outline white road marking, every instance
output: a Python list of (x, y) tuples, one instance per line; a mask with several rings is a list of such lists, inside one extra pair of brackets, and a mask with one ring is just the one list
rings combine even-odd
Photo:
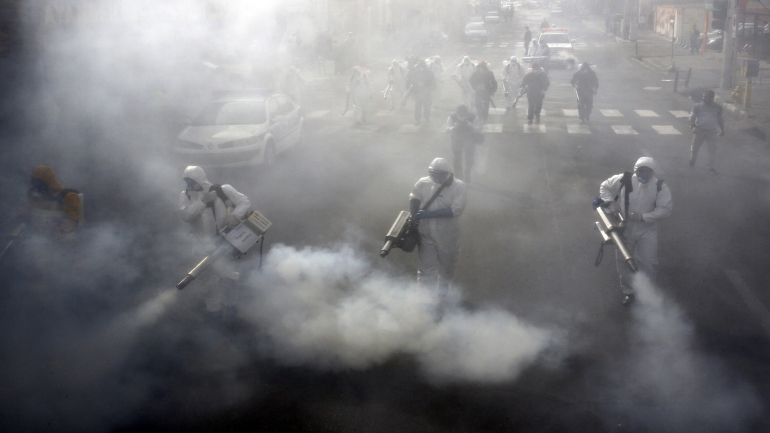
[(497, 107), (499, 108), (490, 108), (489, 110), (489, 114), (499, 115), (503, 115), (506, 113), (506, 109), (505, 108), (501, 108)]
[(523, 132), (526, 133), (545, 133), (546, 129), (545, 125), (541, 124), (535, 124), (531, 125), (527, 124), (523, 124)]
[(579, 115), (579, 110), (577, 109), (562, 109), (563, 112), (565, 116), (574, 117), (578, 117)]
[(660, 134), (663, 135), (681, 135), (681, 133), (672, 126), (670, 125), (652, 125), (651, 127)]
[(589, 126), (584, 124), (568, 124), (567, 127), (568, 133), (573, 134), (589, 134), (593, 133), (590, 130)]
[(330, 134), (334, 133), (338, 131), (342, 128), (342, 126), (336, 125), (328, 125), (318, 129), (315, 133), (321, 135)]
[(690, 113), (691, 112), (685, 111), (677, 110), (673, 110), (669, 112), (677, 118), (682, 118), (689, 117)]
[(663, 87), (647, 86), (649, 87), (644, 87), (643, 90), (648, 90), (652, 91), (661, 90), (662, 88)]
[(393, 111), (387, 110), (381, 110), (376, 113), (376, 116), (392, 116), (394, 115)]
[(315, 111), (306, 115), (306, 118), (319, 118), (324, 116), (330, 112), (328, 111)]
[(629, 125), (611, 125), (612, 128), (616, 134), (632, 135), (636, 135), (638, 133)]
[(502, 43), (498, 46), (501, 48), (505, 48), (509, 45), (506, 43)]
[(399, 128), (398, 132), (402, 133), (407, 132), (416, 132), (420, 129), (420, 125), (410, 124), (404, 124)]
[(523, 47), (523, 42), (516, 42), (515, 45), (517, 47)]
[(615, 110), (604, 110), (604, 109), (599, 111), (606, 117), (623, 117), (623, 114), (619, 112), (621, 111)]
[(503, 124), (484, 124), (482, 127), (482, 132), (487, 133), (501, 133), (503, 128)]
[(659, 115), (652, 110), (633, 110), (641, 117), (660, 117)]
[(744, 281), (736, 270), (725, 270), (726, 275), (736, 290), (751, 312), (757, 316), (764, 331), (768, 334), (770, 334), (770, 313), (761, 301), (752, 290)]

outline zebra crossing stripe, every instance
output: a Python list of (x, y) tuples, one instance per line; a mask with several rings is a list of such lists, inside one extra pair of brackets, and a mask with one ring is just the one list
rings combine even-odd
[(569, 134), (591, 134), (590, 127), (589, 129), (588, 125), (582, 124), (569, 124), (568, 123), (567, 128)]
[(505, 48), (509, 45), (506, 43), (502, 43), (498, 46), (501, 48)]
[(515, 45), (517, 47), (523, 47), (524, 43), (523, 45), (523, 42), (516, 42)]
[(545, 133), (546, 129), (545, 125), (541, 124), (535, 124), (531, 125), (527, 124), (523, 124), (523, 132), (526, 133)]
[(336, 125), (328, 125), (317, 129), (316, 134), (322, 135), (326, 135), (334, 133), (338, 131), (342, 128), (342, 126)]
[(482, 128), (482, 132), (487, 133), (501, 133), (503, 128), (503, 124), (484, 124)]
[(506, 113), (506, 109), (505, 108), (501, 108), (497, 107), (499, 108), (490, 108), (489, 110), (489, 114), (502, 115), (503, 115)]
[(599, 111), (606, 117), (623, 117), (623, 114), (619, 112), (621, 111), (615, 110), (607, 110), (603, 109)]
[(611, 127), (616, 134), (623, 135), (637, 135), (637, 132), (629, 125), (612, 125)]
[(673, 110), (669, 112), (677, 118), (682, 118), (689, 117), (690, 113), (686, 111), (674, 110)]
[(403, 124), (398, 130), (399, 133), (411, 133), (419, 131), (420, 125), (410, 124)]
[(319, 118), (324, 116), (330, 112), (328, 111), (315, 111), (306, 115), (307, 118)]
[(662, 135), (681, 135), (681, 133), (672, 126), (670, 125), (651, 125), (653, 129)]
[(659, 115), (652, 110), (633, 110), (641, 117), (660, 117)]
[(565, 116), (571, 117), (575, 117), (579, 116), (579, 110), (577, 109), (562, 109), (563, 112)]
[(393, 111), (387, 110), (381, 110), (376, 113), (376, 116), (392, 116), (394, 115)]

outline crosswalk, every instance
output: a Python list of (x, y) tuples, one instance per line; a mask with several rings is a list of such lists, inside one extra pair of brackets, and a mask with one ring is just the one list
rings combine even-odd
[[(488, 122), (483, 125), (483, 133), (488, 134), (507, 134), (514, 133), (533, 134), (562, 133), (583, 135), (594, 134), (609, 134), (633, 136), (654, 134), (664, 136), (672, 136), (681, 135), (689, 130), (683, 118), (689, 117), (689, 112), (681, 110), (659, 111), (644, 109), (623, 110), (612, 108), (594, 110), (591, 124), (578, 124), (578, 110), (573, 108), (550, 109), (541, 111), (541, 122), (530, 125), (526, 123), (526, 107), (519, 106), (514, 114), (506, 114), (505, 108), (491, 108)], [(361, 132), (395, 131), (402, 134), (411, 134), (429, 132), (446, 132), (442, 121), (428, 125), (408, 123), (393, 125), (393, 119), (404, 116), (389, 110), (381, 110), (374, 115), (374, 123), (369, 123), (360, 128), (351, 129), (349, 124), (324, 125), (315, 131), (315, 135), (330, 135), (346, 130)], [(310, 119), (335, 118), (330, 116), (328, 111), (314, 111), (305, 116)], [(675, 124), (665, 124), (668, 120)], [(656, 124), (645, 124), (650, 121)]]

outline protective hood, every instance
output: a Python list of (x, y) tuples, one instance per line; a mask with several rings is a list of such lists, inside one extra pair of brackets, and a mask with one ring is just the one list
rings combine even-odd
[(188, 166), (184, 171), (183, 178), (189, 178), (195, 181), (199, 184), (206, 190), (212, 185), (208, 180), (203, 169), (198, 166)]
[(446, 159), (438, 157), (434, 159), (429, 166), (429, 170), (438, 171), (442, 171), (446, 172), (453, 173), (452, 167)]
[(65, 188), (62, 184), (60, 184), (56, 178), (53, 168), (43, 165), (41, 165), (34, 168), (31, 175), (31, 179), (38, 180), (43, 182), (47, 185), (48, 189), (51, 193), (57, 193)]
[(470, 57), (468, 56), (464, 56), (462, 60), (463, 63), (468, 62), (470, 62)]
[(634, 171), (635, 171), (640, 167), (648, 167), (652, 169), (655, 173), (659, 172), (658, 168), (653, 158), (649, 157), (642, 157), (637, 160), (637, 161), (634, 166)]

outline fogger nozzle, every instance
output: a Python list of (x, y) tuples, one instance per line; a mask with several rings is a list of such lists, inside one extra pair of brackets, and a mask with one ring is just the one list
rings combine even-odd
[(638, 269), (630, 252), (626, 246), (621, 234), (622, 224), (618, 220), (622, 221), (622, 216), (609, 213), (601, 206), (596, 209), (601, 222), (597, 222), (597, 226), (602, 234), (605, 243), (613, 243), (631, 270), (635, 273)]

